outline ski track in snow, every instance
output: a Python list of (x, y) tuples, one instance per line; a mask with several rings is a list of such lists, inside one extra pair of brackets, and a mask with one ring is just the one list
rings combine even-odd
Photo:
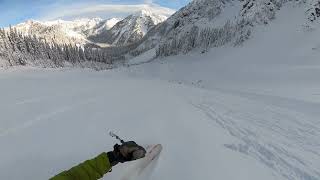
[[(41, 102), (44, 98), (30, 98), (32, 99), (27, 99), (19, 101), (13, 104), (14, 105), (21, 105), (33, 103)], [(47, 96), (46, 98), (48, 98)]]
[[(89, 104), (93, 103), (99, 99), (100, 98), (97, 97), (93, 98), (89, 98), (86, 100), (76, 104), (72, 104), (61, 107), (54, 110), (49, 110), (51, 111), (40, 115), (32, 120), (28, 121), (25, 122), (18, 126), (10, 128), (3, 130), (3, 128), (0, 132), (0, 137), (6, 136), (13, 133), (19, 132), (19, 131), (24, 129), (29, 128), (38, 122), (47, 121), (60, 114), (68, 111), (73, 110), (80, 107), (85, 106)], [(20, 105), (28, 103), (40, 102), (44, 99), (42, 98), (38, 98), (40, 99), (35, 98), (35, 99), (20, 101), (22, 102), (15, 103), (16, 105)]]
[[(311, 122), (309, 124), (303, 123), (298, 119), (297, 114), (281, 108), (269, 105), (264, 107), (259, 107), (264, 111), (256, 114), (251, 113), (238, 112), (220, 103), (212, 102), (205, 102), (198, 104), (190, 103), (196, 108), (202, 111), (211, 120), (227, 131), (231, 135), (239, 139), (243, 143), (235, 144), (225, 144), (226, 148), (251, 156), (258, 160), (265, 165), (289, 180), (316, 180), (320, 178), (320, 170), (311, 168), (310, 164), (302, 157), (294, 153), (289, 150), (293, 148), (301, 149), (310, 153), (315, 157), (319, 158), (320, 156), (316, 149), (320, 149), (320, 143), (318, 140), (320, 129)], [(220, 111), (215, 110), (215, 106), (220, 107), (225, 107), (225, 113), (221, 114)], [(277, 138), (281, 139), (282, 143), (275, 143), (272, 138)], [(267, 132), (266, 134), (272, 134), (274, 137), (263, 136), (262, 132)], [(267, 113), (268, 115), (264, 117), (263, 113)], [(290, 127), (286, 127), (290, 124)]]
[[(18, 134), (22, 136), (29, 133), (29, 137), (33, 138), (32, 132), (39, 129), (39, 127), (54, 128), (47, 134), (53, 142), (66, 143), (70, 146), (82, 144), (77, 141), (78, 136), (83, 138), (87, 135), (81, 135), (82, 129), (74, 131), (74, 128), (89, 128), (85, 130), (91, 133), (113, 127), (129, 129), (140, 130), (140, 126), (152, 127), (154, 122), (159, 125), (159, 130), (154, 129), (155, 135), (160, 137), (164, 136), (164, 144), (171, 142), (167, 137), (175, 138), (176, 134), (198, 141), (208, 141), (197, 136), (199, 127), (211, 136), (213, 140), (212, 144), (221, 143), (221, 148), (227, 151), (235, 152), (254, 159), (274, 174), (268, 179), (307, 180), (319, 180), (320, 172), (317, 166), (320, 154), (316, 149), (320, 149), (320, 125), (318, 120), (317, 103), (300, 100), (241, 91), (218, 89), (207, 89), (196, 87), (191, 87), (170, 81), (141, 79), (127, 77), (124, 81), (122, 76), (115, 80), (110, 76), (99, 75), (93, 72), (86, 74), (95, 78), (99, 83), (83, 86), (81, 80), (79, 88), (77, 83), (71, 84), (76, 90), (63, 96), (64, 89), (52, 96), (43, 95), (39, 98), (26, 98), (30, 97), (37, 97), (33, 94), (27, 94), (25, 98), (19, 95), (19, 99), (8, 106), (2, 105), (8, 116), (3, 121), (5, 129), (0, 130), (0, 142), (9, 142), (12, 137), (15, 143), (11, 145), (7, 144), (9, 149), (19, 147), (16, 142), (22, 143), (14, 135)], [(52, 167), (40, 166), (44, 168), (41, 177), (49, 177), (75, 163), (80, 163), (83, 159), (76, 159), (72, 164), (67, 158), (62, 169), (57, 161), (57, 171), (51, 172)], [(3, 178), (10, 177), (34, 177), (31, 167), (27, 167), (15, 160), (9, 167), (29, 168), (26, 173), (21, 175), (4, 174)], [(161, 154), (166, 158), (174, 158), (178, 155), (173, 153), (184, 151), (184, 146), (170, 147), (164, 146), (174, 152), (165, 151)], [(219, 140), (221, 134), (216, 137), (209, 131), (218, 128), (238, 141)], [(206, 173), (199, 171), (186, 173), (190, 180)], [(122, 174), (120, 167), (104, 179), (117, 179), (117, 174)], [(154, 117), (155, 115), (164, 114), (156, 109), (165, 110), (168, 116)], [(160, 167), (171, 165), (162, 163), (171, 161), (164, 161), (159, 158)], [(19, 112), (17, 116), (9, 116), (16, 108)], [(68, 136), (75, 137), (75, 141), (71, 145)], [(207, 122), (196, 122), (202, 121), (198, 114), (202, 114)], [(56, 131), (60, 131), (62, 125), (64, 132), (72, 133), (67, 135)], [(186, 156), (195, 156), (190, 148)], [(185, 119), (185, 112), (195, 117)], [(46, 86), (42, 86), (42, 91), (51, 90)], [(163, 103), (168, 103), (169, 107), (162, 109)], [(48, 79), (53, 82), (60, 81), (54, 78)], [(15, 157), (9, 150), (7, 156)], [(99, 145), (104, 138), (106, 137), (99, 137)], [(146, 84), (150, 89), (143, 91)], [(66, 136), (66, 140), (56, 138)], [(44, 142), (40, 137), (36, 142)], [(148, 119), (141, 121), (140, 116)], [(24, 109), (29, 106), (35, 106), (30, 109)], [(153, 121), (152, 117), (157, 119), (162, 121)], [(82, 158), (89, 158), (85, 153)], [(183, 109), (174, 110), (176, 106)], [(136, 95), (129, 94), (127, 89)], [(45, 109), (37, 109), (43, 105)], [(140, 106), (151, 109), (144, 110)], [(206, 125), (214, 123), (214, 127)], [(184, 165), (177, 163), (185, 168), (188, 164)], [(74, 80), (66, 79), (67, 83)], [(25, 115), (25, 120), (19, 119)], [(176, 173), (182, 173), (181, 168)], [(169, 135), (163, 134), (164, 130)], [(158, 179), (163, 176), (158, 174)], [(163, 172), (170, 169), (162, 169)], [(5, 163), (0, 166), (6, 167)], [(64, 155), (61, 149), (60, 154)], [(227, 178), (228, 174), (222, 177)], [(9, 121), (9, 126), (5, 124)], [(102, 125), (102, 129), (97, 130)], [(147, 111), (151, 113), (146, 115)], [(284, 178), (276, 178), (280, 176)]]

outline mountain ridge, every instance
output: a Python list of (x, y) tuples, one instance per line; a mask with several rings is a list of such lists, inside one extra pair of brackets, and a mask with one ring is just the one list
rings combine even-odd
[[(25, 22), (12, 26), (24, 35), (35, 35), (46, 40), (48, 42), (54, 42), (58, 44), (75, 44), (79, 46), (89, 45), (91, 44), (97, 46), (103, 45), (104, 46), (115, 45), (119, 46), (133, 43), (141, 39), (151, 28), (167, 19), (169, 12), (151, 12), (154, 10), (146, 8), (138, 11), (124, 18), (124, 19), (115, 17), (110, 19), (94, 18), (82, 18), (71, 20), (64, 20), (60, 19), (49, 21), (28, 20)], [(10, 28), (4, 28), (8, 30)]]
[(104, 20), (100, 18), (94, 18), (90, 19), (86, 18), (78, 19), (72, 21), (60, 20), (62, 19), (51, 21), (43, 21), (29, 20), (25, 22), (12, 27), (13, 28), (25, 35), (35, 35), (41, 38), (45, 39), (49, 42), (53, 41), (58, 44), (75, 44), (82, 45), (89, 42), (86, 37), (91, 34), (100, 31), (104, 28), (106, 29), (111, 28), (114, 24), (121, 19), (115, 18)]
[(194, 49), (200, 49), (201, 52), (206, 52), (208, 48), (219, 47), (229, 43), (232, 46), (240, 45), (252, 37), (257, 26), (263, 25), (267, 25), (276, 18), (279, 11), (281, 11), (282, 7), (291, 4), (300, 8), (305, 9), (305, 20), (301, 25), (308, 28), (312, 28), (316, 21), (320, 16), (320, 3), (318, 0), (302, 1), (268, 0), (195, 0), (179, 10), (165, 21), (151, 29), (135, 51), (143, 52), (151, 49), (156, 48), (157, 52), (156, 56), (167, 56), (176, 55), (180, 53), (187, 53)]
[(166, 16), (161, 14), (157, 14), (149, 10), (142, 10), (128, 16), (113, 26), (109, 31), (89, 37), (90, 40), (101, 43), (107, 43), (118, 46), (121, 45), (126, 45), (131, 44), (138, 41), (144, 37), (150, 29), (164, 21), (169, 17)]

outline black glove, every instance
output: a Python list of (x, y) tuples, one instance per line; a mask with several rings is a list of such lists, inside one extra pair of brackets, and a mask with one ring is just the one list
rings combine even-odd
[(126, 142), (121, 145), (116, 144), (115, 146), (114, 144), (114, 150), (110, 152), (107, 153), (111, 165), (113, 166), (119, 163), (119, 162), (122, 163), (139, 159), (145, 157), (146, 151), (144, 148), (138, 145), (133, 141), (128, 141), (130, 142)]

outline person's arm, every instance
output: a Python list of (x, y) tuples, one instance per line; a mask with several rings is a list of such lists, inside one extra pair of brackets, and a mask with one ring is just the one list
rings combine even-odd
[(103, 153), (93, 159), (89, 160), (88, 160), (74, 167), (69, 170), (63, 172), (50, 179), (51, 180), (97, 180), (103, 177), (106, 173), (110, 171), (112, 167), (108, 157), (107, 153)]
[(103, 177), (107, 173), (111, 170), (112, 166), (114, 166), (120, 162), (121, 163), (138, 159), (145, 157), (146, 152), (143, 148), (132, 141), (129, 142), (126, 142), (121, 145), (116, 144), (114, 147), (114, 150), (107, 153), (104, 152), (95, 158), (84, 162), (74, 167), (69, 170), (63, 172), (48, 180), (97, 180)]

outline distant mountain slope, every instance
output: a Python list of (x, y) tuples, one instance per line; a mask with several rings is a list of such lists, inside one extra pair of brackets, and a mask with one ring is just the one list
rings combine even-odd
[(292, 6), (298, 6), (306, 11), (305, 16), (305, 22), (302, 22), (302, 26), (312, 27), (312, 25), (320, 16), (320, 4), (318, 0), (302, 1), (268, 0), (246, 0), (242, 1), (236, 0), (194, 0), (186, 6), (182, 8), (162, 23), (156, 26), (148, 32), (143, 41), (135, 51), (145, 51), (152, 48), (157, 47), (157, 55), (162, 56), (168, 56), (177, 54), (181, 52), (186, 53), (193, 49), (198, 48), (204, 51), (211, 47), (219, 47), (228, 43), (232, 45), (239, 45), (251, 37), (255, 27), (258, 25), (265, 25), (269, 24), (271, 20), (275, 19), (277, 14), (281, 10), (283, 6), (291, 2)]
[(19, 24), (13, 27), (21, 32), (26, 35), (35, 35), (39, 37), (43, 38), (50, 42), (50, 41), (54, 41), (59, 44), (69, 44), (69, 43), (82, 45), (88, 42), (87, 36), (94, 34), (100, 33), (109, 29), (121, 19), (116, 18), (105, 20), (98, 18), (94, 18), (92, 19), (80, 19), (72, 21), (67, 21), (61, 20), (41, 22), (39, 21), (30, 20), (24, 23)]
[(137, 42), (139, 40), (152, 28), (156, 25), (166, 20), (168, 16), (174, 13), (174, 11), (170, 9), (163, 9), (165, 8), (156, 9), (153, 7), (146, 6), (141, 10), (123, 19), (117, 18), (108, 19), (94, 18), (90, 19), (86, 18), (71, 21), (59, 20), (40, 22), (42, 21), (29, 20), (23, 23), (13, 26), (18, 31), (25, 35), (35, 35), (40, 38), (45, 39), (48, 43), (53, 41), (58, 44), (76, 44), (81, 46), (86, 45), (102, 46), (103, 47), (113, 45), (122, 46)]
[(91, 36), (89, 39), (95, 42), (104, 43), (108, 43), (114, 45), (123, 45), (130, 44), (136, 42), (144, 37), (147, 32), (156, 25), (166, 20), (168, 17), (164, 15), (160, 14), (153, 13), (151, 10), (143, 10), (127, 17), (121, 21), (116, 24), (108, 31)]

